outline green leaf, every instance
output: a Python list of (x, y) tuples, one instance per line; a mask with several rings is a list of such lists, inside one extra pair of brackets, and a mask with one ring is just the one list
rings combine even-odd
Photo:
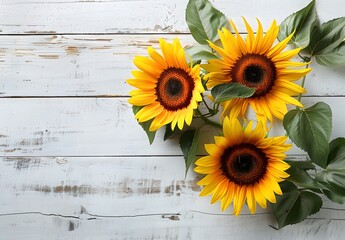
[(297, 12), (292, 14), (283, 21), (280, 25), (280, 30), (278, 36), (279, 42), (286, 38), (290, 35), (295, 31), (295, 32), (290, 42), (291, 43), (298, 47), (304, 48), (308, 46), (311, 37), (311, 33), (314, 27), (317, 18), (315, 4), (315, 0), (314, 0), (305, 7)]
[(175, 136), (176, 135), (177, 135), (181, 134), (181, 130), (176, 127), (174, 130), (172, 130), (171, 125), (172, 124), (167, 124), (165, 129), (164, 138), (163, 137), (164, 141), (165, 141)]
[(312, 37), (309, 45), (306, 50), (313, 56), (322, 55), (326, 55), (330, 54), (344, 41), (345, 35), (345, 17), (341, 17), (327, 22), (322, 24), (321, 26), (318, 25), (317, 24), (312, 33)]
[[(152, 144), (154, 140), (156, 132), (157, 131), (149, 131), (150, 126), (153, 120), (149, 120), (149, 121), (139, 123), (146, 133), (148, 137), (150, 145), (151, 144)], [(132, 108), (134, 115), (138, 112), (139, 112), (142, 107), (140, 106), (132, 106)]]
[(173, 137), (174, 132), (171, 127), (171, 124), (167, 124), (166, 127), (165, 133), (164, 136), (164, 141), (165, 141), (171, 137), (172, 135)]
[(290, 174), (289, 178), (287, 180), (292, 182), (297, 185), (301, 187), (309, 189), (315, 192), (321, 193), (320, 189), (327, 189), (327, 188), (313, 178), (304, 170), (296, 166), (291, 165), (291, 166), (287, 171), (288, 174)]
[(184, 155), (185, 162), (186, 168), (186, 174), (191, 164), (195, 162), (198, 147), (199, 137), (199, 130), (200, 129), (196, 130), (192, 129), (194, 130), (188, 130), (181, 134), (180, 141), (179, 140), (180, 147)]
[(310, 161), (299, 161), (287, 160), (283, 160), (291, 166), (294, 166), (299, 168), (303, 170), (308, 170), (315, 169), (315, 168), (314, 164)]
[[(326, 171), (322, 171), (317, 175), (316, 180), (320, 182), (325, 186), (327, 187), (327, 189), (323, 189), (323, 193), (331, 200), (338, 203), (342, 203), (345, 199), (345, 191), (344, 186), (341, 185), (342, 182), (344, 182), (344, 176), (341, 181), (341, 176), (338, 176), (334, 175), (334, 172), (327, 173)], [(340, 178), (340, 182), (336, 182), (339, 180)], [(341, 174), (344, 175), (344, 174), (345, 173)]]
[(283, 195), (277, 197), (277, 201), (273, 208), (274, 214), (278, 224), (278, 227), (281, 228), (287, 225), (299, 223), (311, 215), (317, 213), (320, 209), (322, 205), (322, 200), (319, 196), (314, 193), (307, 191), (299, 191), (296, 186), (291, 183), (285, 182), (282, 185)]
[(339, 161), (339, 159), (341, 159), (340, 161), (344, 161), (345, 164), (345, 138), (341, 137), (338, 138), (334, 139), (330, 142), (329, 147), (329, 151), (327, 163), (328, 164), (334, 161)]
[(326, 185), (330, 191), (330, 194), (334, 193), (336, 195), (345, 196), (345, 138), (338, 138), (333, 140), (330, 144), (330, 149), (327, 162), (328, 162), (326, 169), (322, 171), (317, 175), (316, 179), (320, 182)]
[(345, 65), (345, 42), (343, 41), (339, 46), (327, 52), (319, 54), (315, 56), (316, 61), (321, 65), (336, 67), (338, 66)]
[(213, 54), (208, 46), (199, 45), (197, 46), (192, 46), (185, 48), (185, 52), (187, 57), (187, 62), (191, 61), (188, 58), (189, 55), (191, 57), (192, 61), (199, 61), (211, 59), (217, 59), (218, 57), (214, 54)]
[(207, 39), (213, 42), (218, 39), (218, 30), (226, 26), (227, 20), (223, 13), (214, 8), (211, 3), (207, 0), (189, 0), (186, 11), (186, 21), (188, 25), (190, 31), (195, 40), (199, 43), (204, 45), (208, 45)]
[(341, 204), (344, 204), (345, 202), (345, 195), (343, 194), (339, 194), (333, 191), (325, 190), (323, 190), (324, 195), (325, 195), (331, 200), (334, 202)]
[(212, 97), (214, 98), (214, 102), (218, 103), (229, 100), (235, 98), (247, 98), (252, 96), (255, 92), (255, 88), (249, 88), (244, 85), (237, 83), (228, 83), (224, 84), (221, 84), (216, 86), (212, 88), (211, 93)]
[(283, 122), (284, 127), (288, 134), (291, 140), (300, 148), (304, 150), (309, 154), (311, 161), (321, 167), (325, 168), (327, 164), (327, 159), (329, 148), (329, 139), (331, 134), (332, 128), (332, 114), (331, 109), (326, 103), (320, 102), (309, 108), (303, 109), (295, 109), (288, 112), (285, 116)]

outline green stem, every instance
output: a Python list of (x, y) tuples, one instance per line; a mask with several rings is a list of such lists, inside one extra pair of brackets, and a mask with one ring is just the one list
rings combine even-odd
[[(305, 75), (302, 80), (301, 87), (304, 87), (306, 78), (306, 75)], [(302, 93), (301, 92), (298, 96), (298, 101), (300, 102), (302, 97)], [(306, 67), (307, 69), (309, 66), (309, 64), (307, 64)]]
[(218, 128), (222, 129), (222, 125), (221, 124), (211, 120), (203, 116), (201, 116), (201, 119), (207, 124)]
[(208, 105), (205, 100), (203, 95), (201, 93), (202, 97), (202, 100), (206, 107), (209, 111), (212, 110)]
[(207, 124), (215, 127), (218, 128), (222, 129), (222, 125), (221, 124), (216, 122), (209, 119), (203, 115), (201, 113), (199, 109), (196, 109), (196, 112), (200, 115), (197, 117), (199, 117)]
[(220, 104), (218, 103), (214, 103), (213, 107), (213, 111), (216, 115), (218, 113)]

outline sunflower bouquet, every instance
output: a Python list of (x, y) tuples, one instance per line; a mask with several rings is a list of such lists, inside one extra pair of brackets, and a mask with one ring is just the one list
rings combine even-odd
[[(279, 228), (302, 221), (309, 216), (318, 212), (322, 205), (322, 195), (337, 203), (345, 204), (345, 138), (330, 139), (332, 128), (332, 110), (326, 103), (320, 102), (307, 108), (301, 103), (302, 94), (306, 92), (304, 85), (308, 73), (312, 70), (309, 66), (312, 60), (324, 66), (345, 66), (345, 17), (339, 18), (321, 24), (317, 18), (315, 0), (299, 11), (289, 16), (279, 26), (274, 20), (266, 32), (258, 19), (256, 33), (244, 17), (243, 20), (247, 34), (241, 34), (232, 20), (228, 21), (224, 14), (214, 8), (208, 0), (189, 0), (186, 11), (186, 20), (191, 33), (197, 44), (183, 48), (177, 37), (171, 44), (163, 39), (159, 39), (160, 52), (148, 46), (148, 56), (135, 56), (134, 63), (139, 69), (131, 72), (134, 78), (126, 80), (128, 84), (136, 88), (130, 92), (129, 102), (132, 106), (135, 117), (147, 134), (150, 142), (154, 140), (156, 131), (164, 127), (165, 131), (164, 140), (177, 136), (185, 159), (186, 170), (195, 163), (194, 172), (205, 176), (197, 183), (204, 188), (200, 192), (201, 196), (212, 195), (211, 204), (220, 201), (221, 210), (225, 211), (232, 203), (234, 215), (239, 215), (245, 203), (252, 214), (256, 211), (257, 204), (262, 208), (266, 208), (269, 202), (273, 204), (273, 212)], [(289, 159), (285, 153), (292, 147), (292, 143), (306, 152), (306, 158), (297, 160)], [(203, 146), (199, 144), (206, 134), (210, 135), (210, 128), (214, 128), (214, 141)], [(272, 130), (277, 127), (285, 128), (286, 135), (273, 137)], [(200, 155), (204, 146), (206, 153)]]

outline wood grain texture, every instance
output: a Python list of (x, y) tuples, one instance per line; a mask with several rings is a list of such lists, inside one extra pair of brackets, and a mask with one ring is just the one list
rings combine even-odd
[[(89, 0), (85, 1), (73, 0), (37, 0), (33, 1), (21, 0), (1, 0), (2, 13), (0, 16), (0, 34), (14, 34), (79, 33), (173, 33), (189, 32), (185, 20), (185, 10), (188, 0), (183, 0), (176, 1), (164, 0), (157, 1), (151, 0)], [(282, 1), (280, 0), (249, 0), (245, 1), (237, 0), (215, 0), (211, 2), (227, 16), (237, 22), (241, 31), (245, 31), (241, 18), (244, 15), (250, 23), (254, 23), (257, 16), (267, 28), (273, 18), (280, 22), (292, 13), (298, 10), (308, 4), (309, 0)], [(345, 11), (342, 0), (318, 0), (317, 5), (318, 12), (322, 21), (345, 15)]]
[[(131, 107), (127, 102), (128, 98), (41, 98), (25, 99), (19, 98), (13, 99), (9, 98), (0, 100), (0, 115), (5, 117), (0, 128), (0, 150), (1, 156), (90, 156), (155, 155), (181, 155), (177, 138), (163, 142), (164, 129), (158, 132), (155, 143), (150, 147), (146, 134), (134, 119)], [(319, 101), (325, 101), (330, 105), (333, 111), (333, 138), (345, 135), (345, 131), (343, 127), (343, 106), (345, 101), (345, 97), (306, 97), (303, 101), (307, 107)], [(204, 154), (203, 143), (212, 142), (214, 131), (207, 131), (200, 144), (200, 153)], [(272, 131), (271, 135), (284, 135), (283, 128), (278, 123)], [(295, 147), (290, 150), (289, 154), (301, 154), (301, 151)]]
[[(190, 169), (185, 178), (184, 161), (176, 139), (163, 142), (163, 130), (157, 133), (156, 141), (150, 146), (144, 132), (134, 119), (131, 108), (127, 101), (130, 88), (124, 81), (131, 77), (130, 71), (136, 68), (132, 62), (134, 55), (146, 55), (148, 46), (158, 47), (158, 38), (165, 38), (170, 41), (176, 37), (180, 38), (183, 45), (191, 45), (195, 43), (190, 35), (184, 17), (187, 0), (0, 0), (0, 191), (0, 239), (40, 239), (44, 240), (55, 239), (244, 239), (343, 239), (345, 226), (345, 206), (336, 204), (326, 199), (320, 212), (310, 217), (302, 223), (276, 231), (270, 225), (275, 226), (271, 208), (258, 210), (253, 217), (245, 207), (240, 217), (231, 216), (232, 207), (222, 214), (219, 203), (211, 205), (209, 197), (199, 198), (200, 187), (195, 183), (201, 178)], [(319, 101), (326, 101), (333, 109), (333, 137), (345, 136), (343, 125), (345, 97), (344, 68), (325, 68), (312, 64), (313, 69), (306, 82), (307, 93), (303, 101), (307, 107)], [(293, 12), (306, 5), (310, 0), (289, 1), (273, 0), (212, 0), (213, 4), (236, 22), (241, 32), (246, 33), (240, 16), (246, 17), (251, 24), (256, 25), (255, 17), (260, 18), (266, 30), (273, 18), (279, 22)], [(344, 0), (317, 0), (318, 15), (322, 21), (345, 15)], [(204, 154), (203, 143), (212, 142), (214, 131), (207, 129), (207, 136), (202, 139), (199, 154)], [(295, 147), (289, 153), (289, 159), (305, 159), (306, 155)], [(272, 135), (284, 134), (280, 125), (271, 130)]]
[[(184, 162), (183, 157), (164, 157), (74, 158), (70, 157), (34, 158), (1, 158), (0, 186), (2, 190), (2, 196), (0, 200), (0, 228), (3, 239), (11, 239), (27, 237), (34, 239), (75, 239), (81, 236), (86, 236), (82, 239), (243, 239), (251, 238), (254, 234), (258, 239), (267, 239), (267, 235), (275, 239), (340, 239), (345, 223), (345, 207), (326, 201), (321, 211), (304, 222), (293, 227), (289, 226), (279, 231), (273, 229), (269, 225), (275, 225), (270, 209), (259, 209), (254, 217), (244, 206), (243, 213), (240, 217), (231, 216), (231, 207), (221, 214), (219, 203), (209, 205), (210, 197), (199, 198), (198, 195), (200, 188), (194, 183), (201, 178), (190, 171), (186, 179), (183, 172)], [(43, 226), (48, 235), (43, 234), (39, 226)]]
[[(134, 55), (148, 56), (147, 47), (151, 45), (158, 49), (158, 38), (167, 38), (170, 42), (177, 36), (184, 46), (190, 46), (196, 43), (190, 35), (177, 35), (107, 35), (103, 36), (95, 35), (77, 35), (69, 36), (65, 35), (29, 36), (0, 36), (0, 43), (0, 92), (0, 97), (21, 96), (128, 96), (128, 92), (132, 89), (124, 80), (132, 77), (130, 71), (136, 68), (133, 62)], [(344, 79), (345, 69), (340, 67), (336, 68), (327, 68), (312, 63), (313, 70), (308, 76), (306, 87), (309, 92), (305, 95), (321, 96), (325, 95), (332, 96), (343, 96), (345, 91)]]

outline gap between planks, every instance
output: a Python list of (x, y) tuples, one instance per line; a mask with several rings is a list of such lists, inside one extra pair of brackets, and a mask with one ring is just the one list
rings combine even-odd
[[(77, 96), (57, 96), (59, 95), (51, 96), (1, 96), (0, 94), (0, 99), (52, 99), (56, 98), (57, 99), (71, 99), (76, 98), (74, 99), (87, 98), (102, 98), (106, 99), (108, 98), (113, 99), (130, 98), (130, 96), (128, 95), (97, 95)], [(313, 98), (317, 97), (328, 98), (343, 98), (345, 97), (345, 93), (344, 95), (306, 95), (301, 97), (304, 98)], [(292, 97), (296, 97), (298, 96), (294, 96)]]

